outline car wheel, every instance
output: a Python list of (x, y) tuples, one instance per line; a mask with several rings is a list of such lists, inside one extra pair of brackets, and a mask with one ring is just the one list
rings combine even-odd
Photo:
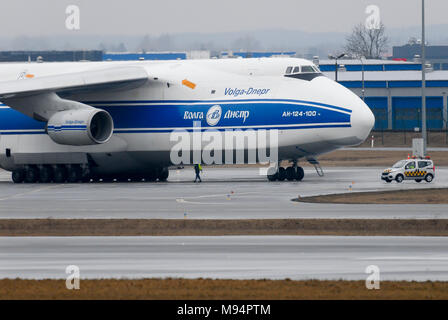
[(404, 179), (403, 175), (399, 174), (400, 175), (397, 175), (395, 179), (397, 183), (402, 183)]
[(428, 174), (427, 176), (426, 174), (425, 181), (429, 183), (432, 182), (433, 179), (433, 175), (432, 174)]
[(390, 183), (393, 181), (389, 179), (386, 179), (385, 182)]
[(415, 181), (418, 183), (419, 183), (423, 180), (421, 179), (416, 179)]

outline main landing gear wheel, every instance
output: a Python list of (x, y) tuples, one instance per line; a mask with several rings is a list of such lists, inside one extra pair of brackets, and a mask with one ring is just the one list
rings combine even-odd
[(80, 166), (76, 165), (73, 165), (69, 167), (67, 175), (67, 181), (70, 183), (74, 183), (79, 182), (82, 178), (82, 170)]
[(45, 165), (41, 167), (39, 171), (39, 181), (43, 183), (48, 183), (52, 181), (53, 175), (53, 171), (51, 167), (46, 165)]
[(25, 176), (25, 171), (22, 169), (14, 169), (12, 173), (12, 181), (15, 183), (20, 183), (24, 182)]
[(26, 183), (33, 183), (37, 182), (39, 177), (39, 173), (37, 167), (33, 166), (30, 166), (25, 169), (25, 179), (24, 179)]
[(157, 174), (155, 170), (150, 170), (149, 172), (145, 174), (144, 178), (146, 182), (153, 182), (157, 180)]
[(158, 177), (159, 181), (164, 182), (166, 181), (169, 175), (169, 171), (168, 168), (164, 167), (165, 168), (160, 169), (158, 173)]
[(67, 179), (67, 169), (63, 166), (56, 166), (54, 169), (54, 174), (53, 176), (54, 182), (58, 183), (62, 183), (66, 181)]

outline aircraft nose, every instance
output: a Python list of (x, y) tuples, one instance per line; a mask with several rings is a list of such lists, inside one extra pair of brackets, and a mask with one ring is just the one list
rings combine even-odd
[(375, 122), (375, 118), (371, 110), (368, 106), (363, 100), (359, 99), (357, 105), (352, 109), (351, 122), (352, 127), (354, 131), (354, 135), (359, 139), (361, 143), (366, 139), (373, 127)]

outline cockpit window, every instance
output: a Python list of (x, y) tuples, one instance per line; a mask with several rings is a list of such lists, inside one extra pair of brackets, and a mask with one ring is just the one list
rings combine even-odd
[(285, 75), (284, 74), (285, 77), (299, 79), (307, 81), (311, 81), (315, 78), (323, 76), (319, 68), (314, 65), (303, 65), (301, 66), (291, 66), (287, 67)]
[(302, 66), (302, 73), (310, 73), (315, 72), (315, 71), (312, 66)]

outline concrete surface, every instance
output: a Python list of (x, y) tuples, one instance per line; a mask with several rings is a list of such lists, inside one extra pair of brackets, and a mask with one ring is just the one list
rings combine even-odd
[(265, 278), (276, 279), (355, 279), (364, 280), (368, 276), (365, 272), (366, 266), (373, 265), (380, 267), (380, 280), (448, 280), (448, 237), (345, 237), (323, 236), (228, 236), (224, 237), (106, 237), (0, 238), (0, 278), (19, 278), (39, 279), (48, 278), (65, 279), (66, 275), (65, 270), (68, 265), (78, 265), (81, 278), (150, 278), (159, 277), (257, 279)]
[(390, 184), (380, 181), (381, 168), (326, 168), (324, 177), (318, 177), (313, 168), (305, 168), (305, 179), (301, 182), (268, 182), (265, 176), (260, 176), (258, 168), (210, 168), (204, 167), (203, 183), (193, 183), (194, 174), (193, 169), (171, 170), (168, 183), (103, 183), (71, 184), (13, 184), (10, 180), (10, 173), (0, 170), (0, 218), (153, 218), (184, 219), (184, 212), (191, 219), (287, 218), (448, 218), (448, 205), (427, 204), (417, 205), (374, 205), (316, 204), (292, 202), (291, 199), (299, 196), (349, 192), (350, 185), (352, 192), (382, 190), (393, 190), (415, 188), (448, 187), (448, 168), (436, 168), (436, 179), (430, 184), (423, 182), (418, 184), (410, 180), (400, 184), (394, 182)]

